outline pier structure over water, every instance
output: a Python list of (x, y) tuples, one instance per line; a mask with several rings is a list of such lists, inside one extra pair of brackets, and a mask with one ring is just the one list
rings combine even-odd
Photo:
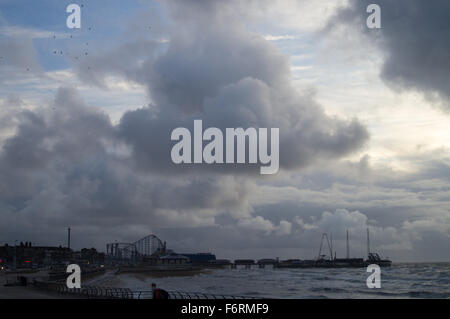
[(125, 243), (117, 242), (107, 244), (107, 258), (110, 263), (120, 265), (121, 271), (180, 270), (195, 270), (213, 268), (229, 268), (233, 269), (240, 268), (251, 269), (254, 265), (263, 268), (269, 265), (275, 268), (333, 268), (366, 267), (371, 264), (376, 264), (380, 266), (389, 266), (393, 263), (387, 258), (383, 258), (378, 254), (370, 251), (369, 230), (367, 230), (367, 242), (368, 256), (366, 260), (363, 258), (350, 258), (349, 232), (346, 235), (347, 242), (346, 249), (346, 258), (337, 258), (336, 253), (333, 249), (333, 243), (332, 234), (323, 233), (317, 258), (308, 260), (294, 259), (283, 260), (266, 258), (257, 260), (251, 259), (237, 259), (233, 261), (225, 259), (216, 259), (215, 255), (208, 253), (198, 253), (180, 254), (166, 248), (166, 243), (162, 241), (155, 235), (151, 234), (140, 239), (132, 243)]

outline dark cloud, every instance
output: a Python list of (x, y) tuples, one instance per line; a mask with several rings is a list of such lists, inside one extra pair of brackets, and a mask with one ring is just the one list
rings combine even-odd
[[(79, 75), (83, 80), (98, 83), (108, 75), (119, 75), (146, 86), (154, 106), (126, 113), (121, 120), (119, 127), (119, 136), (132, 146), (134, 157), (141, 168), (178, 173), (190, 169), (211, 170), (211, 167), (175, 167), (168, 158), (172, 144), (168, 138), (175, 127), (192, 127), (194, 119), (203, 119), (204, 128), (213, 126), (223, 129), (230, 127), (280, 128), (280, 168), (293, 169), (305, 167), (321, 159), (336, 160), (361, 148), (369, 138), (366, 128), (355, 119), (340, 119), (327, 116), (320, 105), (309, 96), (298, 93), (293, 86), (288, 57), (283, 55), (277, 48), (262, 37), (248, 31), (226, 4), (214, 1), (187, 3), (180, 1), (169, 1), (168, 5), (173, 24), (165, 50), (155, 47), (150, 49), (145, 42), (140, 46), (133, 42), (121, 46), (116, 50), (98, 57), (88, 58), (87, 63), (97, 66), (91, 70), (79, 69)], [(256, 171), (257, 165), (235, 167), (214, 165), (214, 171), (229, 173), (230, 168), (241, 174), (243, 170)]]
[(18, 118), (17, 117), (21, 112), (26, 104), (21, 98), (16, 95), (10, 94), (2, 101), (0, 99), (0, 143), (2, 143), (1, 137), (10, 135), (13, 131), (13, 129), (17, 126), (18, 122)]
[[(246, 198), (252, 184), (232, 177), (207, 177), (186, 176), (183, 180), (177, 177), (169, 178), (162, 174), (142, 174), (130, 165), (126, 145), (118, 138), (119, 134), (106, 115), (85, 105), (75, 90), (64, 88), (59, 90), (51, 106), (34, 111), (23, 111), (19, 117), (19, 124), (14, 135), (5, 140), (0, 156), (0, 204), (1, 232), (5, 238), (29, 238), (38, 233), (41, 241), (49, 241), (62, 229), (69, 225), (86, 235), (80, 242), (90, 245), (104, 245), (106, 239), (138, 237), (146, 234), (156, 227), (181, 225), (194, 227), (200, 225), (214, 224), (214, 216), (233, 211), (235, 215), (247, 216), (251, 210)], [(95, 238), (96, 231), (102, 231), (103, 236)]]
[[(224, 1), (169, 1), (172, 28), (166, 32), (170, 42), (134, 39), (98, 56), (91, 54), (81, 63), (78, 73), (82, 82), (106, 87), (108, 75), (118, 76), (145, 86), (151, 100), (150, 106), (125, 113), (117, 125), (113, 125), (107, 115), (86, 105), (75, 89), (60, 88), (53, 103), (47, 107), (17, 112), (16, 133), (3, 141), (0, 157), (0, 241), (27, 240), (47, 244), (63, 243), (65, 227), (72, 226), (75, 248), (95, 246), (102, 249), (105, 243), (115, 240), (133, 241), (153, 231), (179, 251), (212, 250), (222, 257), (275, 257), (314, 257), (321, 232), (334, 230), (338, 246), (343, 243), (344, 230), (348, 228), (360, 232), (370, 224), (380, 247), (402, 252), (410, 250), (412, 243), (419, 243), (423, 250), (433, 246), (432, 240), (440, 238), (444, 247), (449, 222), (442, 213), (447, 207), (433, 208), (436, 199), (445, 195), (445, 189), (429, 202), (423, 199), (424, 194), (406, 186), (411, 180), (395, 180), (396, 176), (383, 182), (364, 179), (373, 175), (367, 156), (356, 163), (340, 163), (340, 158), (360, 149), (368, 139), (367, 129), (355, 119), (341, 119), (327, 116), (321, 106), (310, 96), (301, 94), (293, 87), (287, 58), (261, 37), (247, 31)], [(170, 159), (170, 131), (179, 126), (192, 128), (194, 119), (202, 119), (205, 127), (280, 127), (281, 174), (265, 179), (247, 174), (250, 169), (175, 166)], [(22, 104), (17, 97), (3, 101), (2, 108)], [(420, 234), (434, 231), (440, 234), (421, 238)], [(409, 242), (408, 234), (415, 235)]]
[(395, 89), (409, 89), (423, 92), (428, 98), (440, 104), (448, 111), (450, 104), (450, 54), (450, 39), (448, 35), (450, 31), (450, 2), (445, 0), (428, 1), (414, 0), (399, 0), (395, 1), (381, 0), (376, 2), (381, 8), (382, 30), (369, 30), (365, 25), (368, 14), (366, 10), (367, 6), (374, 2), (367, 0), (351, 0), (349, 7), (343, 10), (330, 22), (329, 26), (338, 23), (345, 23), (352, 27), (363, 30), (384, 53), (385, 58), (381, 73), (382, 78)]
[[(425, 248), (447, 245), (449, 221), (445, 216), (448, 199), (436, 208), (436, 203), (448, 193), (446, 186), (436, 189), (436, 181), (417, 190), (412, 183), (438, 177), (449, 168), (445, 163), (430, 163), (420, 176), (396, 176), (385, 172), (391, 179), (382, 177), (382, 173), (371, 168), (367, 156), (356, 163), (335, 163), (327, 168), (307, 170), (292, 180), (297, 182), (291, 185), (289, 180), (258, 183), (252, 178), (227, 174), (168, 174), (163, 171), (136, 170), (128, 142), (123, 139), (122, 124), (114, 127), (106, 115), (86, 105), (74, 89), (59, 89), (54, 102), (49, 107), (21, 113), (16, 133), (6, 140), (0, 154), (0, 241), (28, 240), (45, 244), (64, 243), (64, 228), (72, 226), (75, 247), (92, 246), (103, 249), (105, 243), (113, 240), (132, 241), (153, 231), (169, 242), (170, 247), (180, 251), (214, 251), (221, 257), (272, 257), (277, 256), (310, 258), (315, 256), (321, 232), (332, 231), (338, 253), (343, 251), (345, 229), (350, 228), (352, 232), (354, 254), (362, 256), (364, 252), (363, 231), (368, 225), (372, 229), (375, 247), (394, 258), (419, 259), (420, 253), (411, 253), (411, 247)], [(365, 176), (376, 175), (380, 180), (365, 181)], [(130, 112), (132, 116), (145, 117), (138, 112)]]

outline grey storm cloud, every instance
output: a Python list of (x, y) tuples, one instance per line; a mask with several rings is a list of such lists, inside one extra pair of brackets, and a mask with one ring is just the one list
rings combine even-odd
[[(120, 125), (114, 126), (106, 115), (86, 105), (74, 89), (62, 88), (58, 92), (52, 105), (32, 111), (24, 111), (18, 116), (19, 124), (15, 134), (4, 141), (0, 159), (0, 233), (4, 240), (24, 239), (51, 244), (63, 242), (65, 226), (72, 226), (75, 245), (103, 248), (105, 243), (114, 240), (132, 241), (152, 231), (169, 241), (170, 247), (180, 251), (212, 250), (223, 257), (272, 257), (275, 249), (280, 256), (314, 257), (321, 232), (333, 231), (338, 251), (342, 251), (344, 229), (352, 229), (354, 255), (363, 256), (364, 246), (361, 242), (364, 228), (370, 226), (374, 236), (375, 247), (400, 258), (411, 258), (405, 251), (417, 246), (426, 251), (431, 246), (445, 248), (448, 243), (449, 220), (445, 216), (446, 205), (435, 206), (447, 193), (448, 183), (436, 190), (436, 180), (430, 185), (424, 183), (418, 192), (411, 183), (438, 177), (446, 179), (436, 171), (436, 163), (430, 163), (429, 172), (423, 171), (421, 176), (391, 176), (372, 183), (359, 178), (358, 174), (382, 176), (381, 172), (373, 172), (366, 157), (357, 165), (335, 164), (321, 173), (303, 172), (296, 185), (273, 187), (266, 195), (277, 200), (272, 203), (251, 199), (254, 195), (264, 191), (264, 187), (247, 176), (208, 174), (167, 174), (163, 172), (137, 170), (131, 162), (133, 158), (123, 137)], [(298, 192), (293, 197), (282, 193), (286, 190)], [(441, 163), (443, 172), (449, 166)]]
[[(172, 28), (167, 30), (168, 41), (134, 39), (100, 54), (90, 54), (77, 70), (82, 83), (106, 87), (108, 75), (118, 76), (145, 86), (151, 101), (147, 107), (125, 112), (117, 125), (112, 124), (108, 116), (85, 103), (78, 92), (71, 88), (60, 88), (52, 104), (29, 110), (14, 110), (15, 133), (2, 141), (0, 155), (0, 241), (29, 240), (47, 244), (61, 243), (65, 238), (65, 227), (72, 226), (75, 247), (92, 246), (102, 249), (105, 243), (115, 240), (133, 241), (151, 232), (156, 233), (178, 251), (212, 250), (222, 257), (274, 257), (274, 251), (281, 256), (314, 257), (322, 232), (334, 229), (338, 246), (343, 243), (344, 229), (351, 228), (356, 232), (370, 225), (379, 244), (394, 251), (409, 251), (412, 244), (420, 246), (419, 255), (436, 247), (448, 248), (448, 208), (435, 203), (449, 195), (447, 189), (414, 189), (411, 183), (438, 177), (448, 170), (448, 164), (438, 170), (402, 179), (389, 172), (373, 172), (367, 156), (358, 163), (346, 164), (339, 159), (360, 149), (369, 138), (366, 128), (355, 119), (343, 119), (327, 116), (314, 97), (297, 92), (291, 78), (288, 59), (275, 47), (260, 36), (247, 31), (225, 1), (168, 1)], [(178, 126), (192, 128), (194, 119), (202, 119), (205, 127), (279, 127), (281, 174), (267, 179), (251, 176), (245, 170), (175, 166), (170, 159), (170, 132)], [(18, 96), (2, 101), (2, 119), (7, 118), (8, 109), (22, 103)]]
[(91, 241), (96, 244), (117, 238), (120, 232), (133, 239), (150, 231), (153, 227), (172, 226), (195, 226), (213, 224), (217, 215), (233, 212), (234, 216), (247, 216), (252, 211), (247, 201), (247, 194), (252, 188), (252, 183), (232, 177), (199, 177), (195, 176), (169, 177), (163, 174), (142, 174), (133, 168), (119, 132), (106, 115), (87, 106), (74, 89), (60, 88), (52, 104), (34, 111), (23, 111), (18, 117), (19, 124), (14, 135), (4, 140), (0, 157), (0, 231), (4, 237), (28, 237), (42, 231), (39, 237), (44, 240), (70, 224), (74, 229), (82, 229), (86, 236), (93, 235), (101, 229), (103, 235)]
[[(34, 236), (51, 243), (68, 225), (84, 233), (79, 245), (91, 243), (100, 247), (111, 239), (133, 240), (157, 228), (172, 227), (217, 227), (218, 220), (228, 220), (234, 227), (281, 236), (290, 234), (292, 222), (284, 220), (274, 221), (253, 214), (253, 208), (248, 199), (258, 184), (241, 170), (208, 170), (201, 173), (174, 165), (170, 158), (170, 132), (180, 126), (191, 128), (195, 119), (204, 119), (204, 126), (227, 127), (279, 127), (281, 132), (281, 166), (285, 169), (301, 168), (320, 160), (335, 160), (358, 149), (368, 140), (367, 130), (356, 120), (344, 120), (328, 117), (314, 99), (296, 92), (291, 81), (288, 58), (260, 36), (248, 32), (219, 2), (188, 5), (184, 2), (169, 2), (173, 24), (168, 43), (142, 39), (129, 42), (98, 56), (90, 54), (85, 63), (92, 66), (88, 73), (82, 66), (78, 71), (82, 82), (104, 86), (108, 75), (120, 76), (146, 86), (152, 102), (150, 106), (124, 113), (118, 125), (113, 125), (107, 115), (87, 106), (75, 89), (60, 88), (52, 104), (32, 110), (25, 110), (16, 114), (17, 126), (14, 134), (3, 141), (0, 157), (1, 234), (6, 238), (29, 238)], [(12, 100), (3, 103), (13, 104)]]
[(367, 0), (351, 0), (349, 6), (341, 11), (329, 23), (330, 28), (336, 23), (344, 23), (350, 26), (359, 28), (377, 44), (384, 53), (385, 58), (381, 73), (381, 77), (395, 89), (410, 89), (422, 92), (431, 100), (437, 101), (447, 111), (450, 107), (450, 37), (450, 2), (445, 0), (428, 1), (414, 0), (399, 0), (393, 1), (385, 0), (375, 1), (381, 8), (381, 18), (382, 28), (370, 30), (365, 25), (368, 14), (366, 10), (367, 6), (374, 2)]
[[(82, 80), (101, 84), (107, 75), (119, 75), (146, 86), (153, 106), (127, 112), (122, 118), (118, 128), (120, 136), (133, 147), (134, 157), (141, 168), (162, 170), (179, 173), (187, 169), (174, 166), (168, 159), (172, 143), (169, 138), (172, 130), (177, 127), (192, 128), (194, 119), (202, 119), (205, 127), (280, 128), (280, 164), (282, 169), (302, 168), (319, 160), (335, 160), (361, 148), (370, 137), (366, 128), (355, 119), (340, 119), (327, 116), (320, 105), (310, 96), (299, 94), (293, 86), (288, 58), (261, 36), (249, 32), (225, 3), (215, 1), (197, 2), (169, 1), (170, 15), (174, 24), (169, 33), (169, 42), (160, 45), (167, 49), (150, 48), (154, 43), (144, 41), (140, 47), (134, 42), (120, 46), (117, 50), (97, 56), (92, 56), (84, 63), (97, 66), (91, 70), (81, 67), (78, 73)], [(229, 167), (215, 165), (213, 169), (218, 172), (230, 172)], [(231, 167), (239, 173), (245, 170), (252, 170), (256, 165), (239, 169)], [(208, 168), (190, 167), (194, 169), (212, 169)]]

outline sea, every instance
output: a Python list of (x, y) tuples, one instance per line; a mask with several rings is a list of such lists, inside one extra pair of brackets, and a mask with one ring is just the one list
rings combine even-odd
[(191, 276), (168, 277), (154, 278), (129, 274), (120, 274), (120, 286), (136, 291), (147, 291), (151, 289), (151, 284), (155, 283), (158, 287), (168, 291), (194, 292), (212, 295), (241, 296), (245, 297), (294, 299), (309, 298), (356, 298), (360, 299), (375, 298), (450, 298), (450, 263), (394, 263), (391, 267), (381, 268), (381, 288), (368, 288), (366, 281), (370, 273), (366, 272), (366, 268), (342, 268), (326, 269), (322, 268), (300, 269), (275, 269), (270, 266), (262, 269), (256, 266), (250, 269), (241, 268), (233, 269), (217, 269)]

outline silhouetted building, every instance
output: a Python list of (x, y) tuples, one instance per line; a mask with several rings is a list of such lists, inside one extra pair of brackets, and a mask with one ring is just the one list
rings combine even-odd
[(0, 258), (2, 266), (10, 268), (14, 266), (18, 268), (27, 268), (38, 267), (46, 265), (60, 264), (72, 258), (72, 250), (61, 246), (57, 247), (41, 246), (32, 246), (31, 242), (20, 242), (20, 245), (11, 246), (7, 244), (0, 246)]

